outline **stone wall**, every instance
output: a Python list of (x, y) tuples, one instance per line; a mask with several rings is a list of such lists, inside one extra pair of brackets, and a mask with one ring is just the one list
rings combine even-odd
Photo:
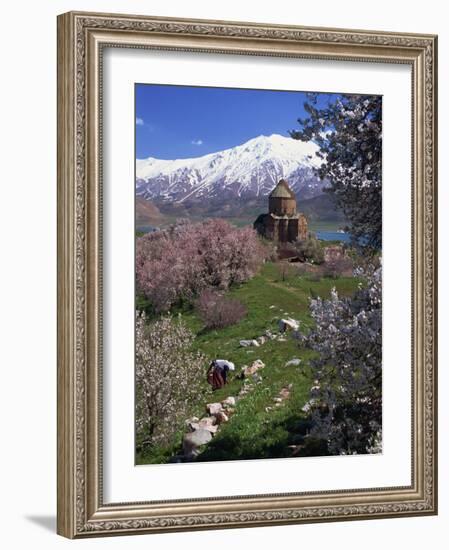
[(306, 240), (308, 236), (308, 225), (306, 217), (302, 214), (296, 214), (291, 217), (284, 216), (286, 217), (275, 216), (271, 214), (261, 214), (254, 223), (254, 227), (260, 235), (270, 240), (281, 242), (293, 242), (298, 239), (301, 240)]
[(274, 197), (269, 197), (269, 212), (278, 216), (285, 216), (283, 215), (291, 216), (295, 215), (296, 211), (296, 200), (292, 198)]

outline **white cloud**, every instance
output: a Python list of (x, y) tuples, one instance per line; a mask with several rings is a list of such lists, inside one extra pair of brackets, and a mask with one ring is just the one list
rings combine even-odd
[(203, 144), (203, 140), (199, 139), (195, 139), (191, 141), (192, 146), (193, 145), (195, 145), (199, 146)]
[(136, 117), (136, 125), (139, 126), (143, 126), (144, 124), (144, 120), (142, 118)]

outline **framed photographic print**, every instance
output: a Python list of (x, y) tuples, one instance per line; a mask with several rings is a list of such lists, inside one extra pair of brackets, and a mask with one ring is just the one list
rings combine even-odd
[(437, 514), (436, 343), (436, 153), (436, 36), (427, 35), (71, 12), (58, 17), (58, 534), (71, 538), (184, 530)]

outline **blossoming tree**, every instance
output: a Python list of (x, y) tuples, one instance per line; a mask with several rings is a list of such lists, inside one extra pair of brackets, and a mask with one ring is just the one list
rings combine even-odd
[(313, 427), (311, 435), (327, 440), (329, 452), (333, 454), (346, 454), (376, 452), (380, 451), (381, 445), (382, 415), (382, 307), (381, 268), (379, 267), (370, 273), (359, 272), (358, 276), (366, 276), (366, 284), (361, 284), (358, 290), (353, 297), (340, 297), (334, 289), (329, 300), (318, 298), (311, 300), (310, 310), (316, 326), (305, 338), (306, 343), (320, 355), (312, 361), (315, 380), (311, 393)]
[(244, 282), (254, 275), (264, 259), (265, 251), (253, 228), (238, 228), (221, 219), (213, 219), (197, 224), (183, 224), (166, 231), (151, 233), (137, 239), (136, 252), (136, 276), (138, 289), (145, 295), (157, 312), (168, 311), (176, 302), (190, 301), (204, 289), (210, 287), (224, 290), (233, 284)]
[(205, 369), (208, 360), (199, 352), (191, 352), (191, 346), (194, 336), (181, 320), (176, 320), (169, 316), (165, 316), (154, 322), (148, 324), (145, 314), (136, 312), (136, 423), (138, 448), (143, 449), (149, 446), (161, 444), (169, 444), (189, 412), (188, 407), (201, 399), (205, 390)]

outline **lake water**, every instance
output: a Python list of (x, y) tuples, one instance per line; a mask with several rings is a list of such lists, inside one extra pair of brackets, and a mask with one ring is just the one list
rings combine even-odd
[(327, 231), (318, 231), (317, 230), (316, 235), (319, 240), (330, 241), (339, 241), (347, 243), (350, 241), (350, 234), (346, 233)]
[[(325, 241), (338, 241), (346, 243), (350, 242), (350, 234), (336, 231), (317, 231), (315, 232), (317, 239)], [(135, 229), (144, 233), (152, 232), (159, 230), (159, 228), (151, 226), (140, 226)]]
[(150, 225), (147, 225), (143, 226), (137, 226), (135, 230), (144, 233), (148, 233), (158, 231), (159, 229), (158, 227), (148, 226)]

